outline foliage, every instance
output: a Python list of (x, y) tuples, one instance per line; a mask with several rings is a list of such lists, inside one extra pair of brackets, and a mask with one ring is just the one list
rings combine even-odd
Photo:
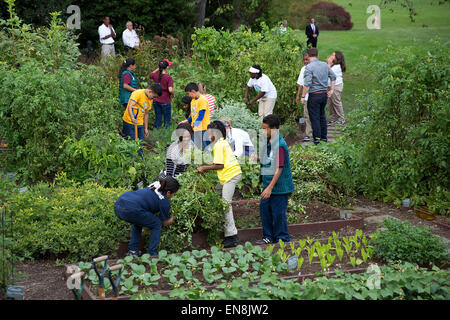
[(201, 174), (191, 167), (187, 172), (177, 178), (182, 187), (177, 193), (171, 201), (171, 212), (173, 213), (175, 222), (168, 227), (164, 228), (161, 234), (160, 249), (164, 249), (170, 252), (178, 252), (192, 245), (192, 233), (199, 232), (203, 232), (207, 234), (207, 243), (214, 244), (221, 241), (224, 223), (223, 214), (227, 208), (227, 206), (221, 197), (221, 193), (215, 190), (217, 180), (215, 171), (208, 171)]
[(233, 121), (232, 126), (243, 130), (249, 132), (250, 138), (256, 140), (252, 142), (257, 146), (256, 135), (261, 129), (261, 122), (256, 114), (247, 109), (243, 102), (238, 102), (230, 100), (225, 100), (219, 104), (219, 108), (213, 115), (212, 120), (217, 120), (222, 117), (227, 118)]
[(290, 155), (291, 169), (295, 187), (295, 191), (291, 194), (290, 204), (301, 203), (305, 204), (313, 200), (317, 200), (332, 205), (342, 206), (347, 204), (349, 200), (349, 195), (346, 190), (327, 178), (332, 173), (340, 170), (344, 163), (344, 159), (340, 156), (320, 147), (308, 147), (297, 145), (290, 148)]
[(334, 181), (343, 182), (348, 187), (373, 199), (392, 201), (399, 206), (404, 198), (410, 198), (415, 205), (424, 205), (433, 211), (448, 215), (450, 193), (449, 188), (448, 161), (448, 131), (450, 118), (448, 82), (450, 71), (447, 47), (437, 41), (431, 40), (433, 49), (424, 55), (417, 54), (410, 48), (395, 50), (389, 47), (382, 53), (391, 56), (387, 61), (374, 64), (373, 71), (378, 80), (377, 89), (359, 96), (361, 108), (352, 114), (352, 120), (345, 130), (352, 136), (335, 144), (328, 144), (330, 149), (337, 152), (346, 159), (345, 165)]
[(26, 63), (36, 63), (43, 66), (45, 71), (56, 71), (62, 69), (67, 70), (79, 66), (77, 59), (79, 55), (78, 46), (76, 42), (77, 36), (63, 25), (58, 13), (50, 13), (51, 18), (49, 26), (35, 29), (30, 25), (24, 24), (22, 20), (16, 15), (14, 8), (14, 1), (8, 1), (10, 17), (6, 20), (0, 19), (0, 55), (9, 68), (14, 68)]
[(350, 15), (344, 8), (340, 6), (335, 3), (323, 1), (315, 4), (310, 8), (309, 13), (309, 17), (314, 17), (321, 30), (348, 30), (352, 29), (353, 25)]
[(426, 226), (411, 226), (411, 222), (407, 221), (402, 222), (391, 218), (383, 220), (384, 231), (379, 230), (371, 237), (370, 242), (374, 249), (374, 254), (379, 258), (387, 262), (399, 260), (423, 265), (427, 265), (444, 261), (450, 257), (446, 251), (448, 247), (447, 243), (441, 238), (432, 234), (430, 231), (431, 228)]
[(18, 256), (30, 258), (55, 257), (70, 261), (78, 259), (88, 259), (116, 249), (117, 241), (125, 241), (129, 231), (129, 225), (116, 217), (113, 210), (114, 203), (126, 189), (108, 189), (93, 183), (80, 185), (68, 180), (61, 174), (54, 185), (39, 183), (31, 187), (23, 194), (12, 194), (4, 206), (13, 213), (14, 251)]
[[(449, 279), (450, 271), (446, 270), (441, 270), (434, 266), (432, 270), (424, 269), (410, 263), (404, 263), (391, 266), (380, 266), (380, 276), (368, 271), (362, 274), (352, 274), (341, 272), (336, 272), (336, 276), (329, 278), (322, 277), (313, 280), (307, 279), (301, 284), (301, 298), (311, 300), (351, 300), (355, 299), (360, 300), (447, 300), (450, 296), (450, 284)], [(379, 287), (373, 287), (369, 285), (376, 285), (377, 279), (379, 279)]]
[[(285, 33), (281, 33), (278, 27), (270, 29), (263, 22), (261, 32), (257, 32), (241, 27), (233, 33), (225, 30), (218, 31), (212, 28), (197, 28), (192, 36), (193, 62), (198, 69), (204, 74), (211, 74), (215, 76), (208, 83), (215, 91), (218, 87), (225, 97), (238, 101), (243, 100), (245, 86), (249, 78), (247, 70), (251, 66), (256, 63), (261, 66), (264, 74), (268, 75), (277, 89), (278, 95), (274, 113), (278, 115), (284, 120), (300, 117), (300, 111), (293, 101), (298, 87), (295, 82), (284, 81), (288, 78), (297, 78), (304, 48), (304, 36), (289, 28)], [(255, 104), (249, 107), (254, 113), (257, 109), (257, 105)], [(254, 95), (252, 89), (249, 95)]]

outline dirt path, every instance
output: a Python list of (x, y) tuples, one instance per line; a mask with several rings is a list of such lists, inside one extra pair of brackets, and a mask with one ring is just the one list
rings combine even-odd
[[(285, 138), (286, 143), (290, 146), (297, 144), (303, 145), (306, 146), (311, 145), (314, 143), (311, 141), (306, 142), (302, 140), (305, 136), (304, 132), (299, 131), (295, 134), (289, 136)], [(327, 128), (327, 138), (328, 142), (332, 142), (334, 141), (336, 137), (341, 136), (343, 135), (342, 130), (342, 126), (334, 123), (334, 124), (329, 125)]]

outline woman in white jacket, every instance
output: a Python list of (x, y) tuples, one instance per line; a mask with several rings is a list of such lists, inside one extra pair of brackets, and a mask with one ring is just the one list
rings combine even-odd
[(329, 66), (335, 74), (336, 78), (334, 90), (332, 95), (328, 99), (329, 108), (330, 112), (328, 119), (329, 119), (328, 124), (329, 125), (336, 122), (342, 125), (345, 121), (345, 118), (342, 103), (341, 96), (343, 89), (343, 74), (346, 70), (346, 66), (344, 56), (341, 51), (335, 51), (331, 56), (327, 57), (327, 62)]

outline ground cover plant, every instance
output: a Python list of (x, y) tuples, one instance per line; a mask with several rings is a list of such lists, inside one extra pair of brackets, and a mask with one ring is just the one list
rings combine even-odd
[(390, 266), (381, 266), (378, 274), (371, 270), (358, 274), (350, 274), (337, 270), (335, 276), (329, 277), (320, 277), (313, 279), (306, 279), (301, 284), (296, 280), (290, 280), (280, 279), (276, 274), (264, 275), (259, 282), (255, 283), (248, 279), (240, 278), (235, 279), (225, 286), (217, 287), (209, 291), (200, 291), (193, 289), (187, 289), (179, 296), (168, 297), (162, 294), (146, 293), (135, 294), (131, 299), (138, 300), (164, 300), (176, 298), (213, 300), (217, 299), (230, 300), (261, 299), (294, 300), (447, 300), (450, 296), (450, 273), (448, 269), (442, 270), (436, 267), (432, 269), (420, 268), (416, 265), (407, 263)]
[(378, 229), (376, 233), (371, 236), (370, 243), (373, 246), (374, 254), (378, 258), (387, 262), (391, 262), (399, 260), (427, 266), (438, 263), (448, 264), (450, 256), (447, 252), (448, 244), (441, 238), (435, 235), (430, 232), (430, 227), (424, 226), (412, 226), (409, 221), (400, 221), (390, 218), (383, 221), (382, 225), (385, 230)]
[[(125, 266), (122, 275), (120, 294), (127, 295), (136, 293), (155, 292), (161, 290), (171, 290), (169, 297), (189, 298), (182, 293), (188, 288), (200, 291), (205, 291), (211, 286), (226, 286), (234, 279), (240, 278), (252, 281), (257, 281), (274, 273), (280, 277), (292, 275), (297, 276), (299, 272), (303, 274), (328, 272), (336, 269), (342, 269), (346, 270), (361, 267), (367, 267), (371, 260), (372, 250), (361, 230), (357, 230), (353, 236), (339, 238), (339, 233), (335, 233), (325, 241), (319, 241), (309, 237), (305, 240), (301, 240), (287, 244), (281, 241), (276, 245), (270, 245), (265, 248), (255, 246), (248, 242), (233, 249), (226, 251), (214, 246), (209, 250), (199, 250), (185, 251), (181, 254), (169, 254), (166, 250), (161, 250), (158, 257), (150, 257), (147, 253), (141, 257), (128, 256), (113, 263), (121, 263)], [(98, 279), (91, 267), (91, 263), (81, 262), (78, 267), (87, 272), (86, 277), (90, 282), (89, 286), (93, 289), (98, 283)], [(106, 292), (111, 293), (109, 284), (106, 284)], [(289, 267), (294, 261), (295, 265)]]

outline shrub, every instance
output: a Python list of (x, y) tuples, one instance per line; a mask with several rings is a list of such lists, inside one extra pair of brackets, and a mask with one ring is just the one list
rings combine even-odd
[(448, 107), (448, 79), (450, 75), (449, 59), (447, 47), (433, 40), (433, 49), (425, 53), (411, 48), (403, 48), (397, 51), (389, 47), (377, 54), (387, 54), (391, 57), (385, 62), (373, 63), (373, 71), (378, 83), (375, 90), (363, 94), (358, 97), (361, 107), (353, 112), (351, 116), (352, 120), (345, 128), (350, 137), (338, 140), (338, 144), (329, 144), (328, 147), (345, 157), (346, 161), (341, 173), (335, 180), (343, 182), (348, 186), (372, 199), (391, 201), (400, 206), (403, 199), (410, 198), (415, 205), (423, 205), (434, 211), (444, 214), (448, 214), (450, 196), (448, 166), (448, 142), (450, 111)]
[(429, 265), (450, 258), (446, 250), (448, 246), (443, 239), (434, 235), (430, 231), (430, 227), (424, 226), (411, 226), (409, 221), (402, 222), (391, 218), (383, 220), (382, 225), (387, 229), (382, 231), (378, 230), (370, 239), (370, 243), (373, 247), (375, 256), (387, 262), (395, 261), (399, 260), (424, 265)]
[(217, 176), (216, 172), (210, 171), (200, 174), (194, 168), (190, 168), (187, 172), (177, 178), (182, 187), (171, 200), (171, 211), (173, 214), (175, 222), (168, 227), (164, 228), (161, 234), (160, 249), (164, 249), (170, 252), (181, 252), (182, 250), (190, 247), (192, 243), (192, 233), (198, 232), (202, 232), (206, 233), (208, 243), (212, 245), (220, 242), (222, 237), (224, 221), (223, 215), (227, 207), (221, 197), (221, 193), (216, 190)]
[(309, 11), (309, 16), (314, 17), (318, 24), (321, 30), (348, 30), (352, 29), (353, 25), (350, 15), (344, 8), (334, 3), (323, 1), (313, 5)]
[(77, 260), (88, 260), (96, 256), (111, 252), (116, 249), (118, 241), (125, 241), (129, 233), (129, 225), (116, 217), (113, 208), (115, 201), (126, 190), (118, 188), (105, 188), (93, 183), (80, 185), (64, 179), (62, 174), (60, 180), (54, 185), (39, 183), (31, 187), (24, 193), (11, 195), (6, 204), (7, 209), (13, 214), (14, 252), (19, 256), (26, 258), (40, 258), (47, 257), (60, 258), (73, 262)]
[[(219, 108), (213, 115), (212, 120), (217, 120), (222, 117), (224, 117), (233, 120), (233, 127), (239, 128), (248, 132), (254, 132), (255, 134), (259, 132), (261, 128), (261, 122), (258, 118), (258, 116), (247, 109), (244, 103), (231, 100), (227, 100), (219, 103)], [(257, 141), (253, 141), (255, 146)]]

